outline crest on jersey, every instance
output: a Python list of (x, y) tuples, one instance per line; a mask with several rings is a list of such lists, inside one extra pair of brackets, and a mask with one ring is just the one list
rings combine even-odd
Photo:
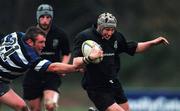
[(114, 41), (114, 48), (117, 49), (118, 48), (118, 44), (117, 41), (118, 40)]
[(20, 49), (19, 45), (17, 45), (17, 42), (16, 33), (12, 33), (12, 34), (5, 37), (6, 38), (1, 39), (0, 46), (0, 56), (3, 61), (6, 61), (9, 56), (13, 54), (16, 50)]
[(56, 48), (57, 47), (59, 43), (58, 39), (53, 39), (53, 48)]

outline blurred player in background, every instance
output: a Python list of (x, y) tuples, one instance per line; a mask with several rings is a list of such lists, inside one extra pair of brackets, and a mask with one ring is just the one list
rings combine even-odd
[[(117, 21), (115, 17), (111, 14), (109, 13), (103, 13), (98, 17), (97, 21), (97, 25), (92, 25), (94, 26), (83, 31), (78, 34), (77, 35), (74, 41), (74, 47), (73, 52), (74, 58), (83, 56), (81, 50), (81, 46), (84, 41), (89, 40), (93, 40), (99, 44), (102, 48), (104, 54), (103, 61), (98, 64), (94, 64), (90, 62), (87, 62), (85, 69), (84, 76), (82, 80), (82, 84), (83, 88), (87, 91), (88, 96), (90, 99), (95, 105), (99, 111), (130, 111), (130, 110), (127, 98), (124, 92), (120, 82), (118, 78), (118, 72), (120, 69), (120, 59), (119, 55), (122, 53), (126, 53), (132, 56), (136, 53), (140, 53), (145, 51), (153, 46), (163, 43), (168, 44), (168, 41), (163, 37), (159, 37), (149, 41), (143, 42), (128, 42), (122, 34), (116, 30), (117, 25)], [(93, 109), (88, 109), (91, 110)]]
[[(44, 100), (44, 104), (46, 109), (49, 111), (53, 111), (56, 107), (58, 103), (59, 93), (58, 87), (59, 88), (61, 84), (61, 78), (54, 74), (50, 74), (53, 72), (49, 72), (45, 75), (36, 71), (32, 70), (25, 75), (23, 86), (24, 93), (24, 97), (28, 102), (32, 111), (39, 111), (41, 110), (42, 100)], [(37, 21), (37, 27), (41, 29), (46, 35), (46, 47), (42, 50), (42, 54), (41, 57), (45, 59), (49, 60), (53, 62), (61, 61), (63, 63), (68, 63), (70, 59), (70, 48), (68, 38), (66, 33), (55, 25), (53, 23), (53, 7), (47, 4), (41, 4), (37, 9), (36, 15)]]

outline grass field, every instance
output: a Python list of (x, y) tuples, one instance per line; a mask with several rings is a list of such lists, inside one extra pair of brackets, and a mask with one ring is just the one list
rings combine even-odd
[[(59, 107), (57, 111), (88, 111), (88, 108), (84, 107), (68, 107), (70, 108), (66, 107)], [(1, 107), (0, 111), (15, 111), (6, 106), (1, 106)]]
[[(67, 76), (62, 79), (63, 84), (61, 85), (60, 90), (61, 94), (60, 95), (59, 107), (57, 111), (88, 111), (88, 108), (93, 105), (92, 103), (88, 98), (85, 91), (82, 88), (80, 84), (80, 78), (75, 78), (76, 80), (77, 81), (73, 80), (73, 81), (69, 79), (73, 76), (77, 76), (75, 75), (70, 75), (72, 76)], [(12, 85), (12, 87), (21, 97), (22, 95), (22, 90), (21, 79), (17, 79), (19, 80), (14, 81)], [(132, 87), (128, 90), (131, 92), (139, 90), (145, 91), (148, 90), (152, 92), (153, 89), (146, 87)], [(168, 91), (180, 91), (180, 89), (178, 88), (173, 88), (175, 89), (169, 88), (156, 88), (156, 90), (167, 92)], [(13, 111), (13, 110), (4, 105), (1, 105), (0, 111)], [(180, 110), (165, 110), (168, 111), (180, 111)], [(134, 111), (138, 111), (136, 110), (131, 110)], [(152, 109), (151, 111), (153, 111)], [(156, 109), (155, 111), (157, 111)], [(159, 109), (158, 111), (160, 111)]]
[[(88, 111), (88, 108), (86, 107), (81, 106), (83, 107), (80, 106), (78, 107), (79, 106), (75, 107), (59, 107), (57, 111)], [(15, 111), (9, 108), (9, 107), (2, 105), (0, 109), (0, 111)]]

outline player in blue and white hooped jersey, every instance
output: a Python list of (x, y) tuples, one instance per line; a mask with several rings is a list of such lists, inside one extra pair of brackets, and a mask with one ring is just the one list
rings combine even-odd
[[(12, 108), (17, 111), (29, 111), (29, 110), (23, 99), (16, 94), (9, 86), (9, 83), (14, 79), (22, 75), (27, 71), (30, 70), (34, 70), (42, 72), (48, 71), (49, 72), (54, 72), (58, 74), (67, 73), (78, 71), (81, 67), (80, 66), (84, 63), (82, 58), (77, 58), (72, 65), (58, 62), (53, 63), (48, 60), (43, 59), (38, 55), (40, 55), (42, 50), (45, 46), (45, 43), (46, 39), (45, 34), (43, 31), (36, 27), (32, 26), (33, 27), (28, 28), (25, 34), (20, 32), (15, 32), (8, 35), (2, 38), (1, 37), (0, 46), (0, 103), (4, 103)], [(95, 59), (99, 57), (101, 55), (100, 51), (94, 51), (90, 56), (91, 59)]]
[(36, 51), (34, 51), (34, 48), (23, 42), (24, 33), (19, 32), (15, 32), (5, 36), (2, 40), (1, 38), (0, 51), (0, 80), (4, 78), (5, 79), (10, 81), (10, 80), (14, 79), (23, 74), (23, 72), (27, 71), (27, 68), (28, 70), (30, 66), (33, 66), (36, 71), (45, 71), (50, 63), (51, 63), (50, 61), (41, 59)]

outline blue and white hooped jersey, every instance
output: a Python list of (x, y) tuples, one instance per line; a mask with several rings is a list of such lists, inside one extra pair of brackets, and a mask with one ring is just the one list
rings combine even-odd
[(21, 75), (29, 69), (39, 71), (46, 71), (48, 67), (51, 63), (49, 60), (42, 59), (32, 47), (31, 47), (22, 40), (24, 33), (20, 32), (15, 32), (8, 35), (1, 39), (0, 44), (0, 77), (11, 79), (13, 79)]

